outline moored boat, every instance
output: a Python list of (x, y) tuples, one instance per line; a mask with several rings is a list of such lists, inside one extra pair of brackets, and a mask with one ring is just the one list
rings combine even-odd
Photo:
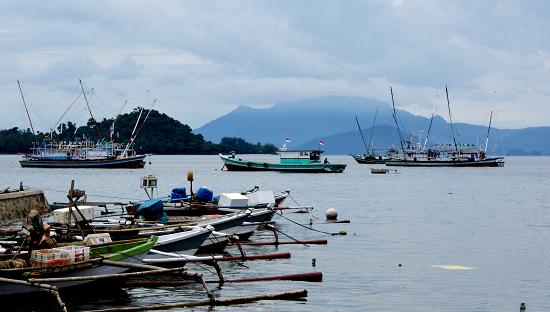
[[(155, 244), (157, 240), (157, 236), (153, 236), (148, 239), (125, 243), (120, 243), (108, 244), (90, 248), (90, 259), (83, 262), (63, 264), (55, 264), (44, 266), (31, 265), (28, 259), (22, 258), (30, 254), (24, 254), (14, 258), (23, 260), (20, 267), (0, 269), (0, 277), (12, 279), (13, 280), (26, 281), (30, 278), (52, 277), (63, 278), (113, 274), (123, 273), (129, 269), (127, 268), (109, 265), (101, 263), (103, 259), (114, 261), (123, 261), (127, 263), (140, 263)], [(39, 288), (31, 284), (29, 285), (9, 283), (4, 281), (0, 281), (0, 296), (21, 294), (39, 292)], [(72, 281), (68, 281), (52, 282), (51, 284), (61, 290), (90, 283), (93, 281), (89, 280), (82, 280)], [(5, 261), (13, 261), (14, 255), (8, 255), (10, 260)]]
[(280, 157), (280, 162), (279, 164), (239, 159), (234, 155), (219, 155), (221, 159), (224, 163), (224, 167), (229, 171), (275, 171), (284, 172), (307, 173), (341, 173), (346, 169), (346, 164), (330, 164), (327, 159), (321, 162), (321, 150), (282, 150), (279, 151)]

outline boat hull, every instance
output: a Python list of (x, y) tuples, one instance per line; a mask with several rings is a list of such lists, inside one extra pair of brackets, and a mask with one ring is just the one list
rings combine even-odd
[(385, 165), (390, 166), (415, 167), (503, 167), (504, 163), (503, 158), (499, 157), (494, 158), (490, 158), (482, 160), (477, 160), (473, 161), (467, 160), (459, 160), (461, 161), (453, 160), (395, 160), (387, 161)]
[[(62, 272), (52, 273), (44, 277), (60, 277), (64, 278), (69, 277), (75, 277), (101, 275), (119, 274), (128, 271), (128, 268), (124, 268), (116, 266), (102, 265)], [(122, 261), (126, 263), (134, 263), (139, 264), (143, 261), (147, 254), (156, 242), (156, 237), (154, 240), (150, 240), (140, 245), (126, 250), (108, 259), (115, 261)], [(0, 296), (8, 296), (40, 292), (40, 291), (37, 287), (3, 282), (0, 285)], [(93, 281), (88, 280), (84, 281), (77, 281), (57, 282), (49, 283), (55, 286), (60, 290), (64, 290), (76, 287), (96, 283)], [(12, 278), (8, 273), (7, 277)], [(4, 275), (0, 272), (0, 276)]]
[(134, 169), (143, 168), (145, 165), (145, 160), (146, 154), (122, 158), (108, 159), (86, 160), (52, 160), (30, 159), (19, 160), (20, 165), (25, 168), (119, 168)]
[(357, 163), (362, 164), (385, 164), (387, 160), (388, 159), (381, 158), (380, 156), (380, 158), (372, 156), (367, 157), (354, 155), (355, 156), (352, 156)]
[[(162, 252), (171, 253), (176, 253), (182, 255), (194, 255), (201, 246), (208, 238), (211, 232), (205, 229), (196, 230), (192, 230), (187, 233), (183, 232), (174, 233), (172, 234), (160, 235), (154, 249)], [(156, 257), (164, 257), (161, 255), (156, 255)], [(147, 259), (151, 256), (144, 258), (146, 263)]]
[(247, 161), (226, 157), (220, 155), (225, 167), (229, 171), (276, 171), (283, 172), (306, 173), (341, 173), (345, 170), (346, 166), (345, 164), (316, 163), (310, 164), (278, 164)]

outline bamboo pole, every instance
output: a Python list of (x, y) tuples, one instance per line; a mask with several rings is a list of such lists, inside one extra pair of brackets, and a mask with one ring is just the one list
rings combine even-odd
[(37, 288), (38, 290), (47, 292), (53, 295), (55, 298), (60, 307), (63, 312), (67, 312), (67, 309), (59, 294), (57, 287), (53, 285), (40, 283), (34, 283), (22, 280), (12, 279), (0, 277), (0, 282), (27, 286), (32, 288), (33, 287)]
[(169, 268), (159, 269), (139, 272), (135, 272), (114, 274), (93, 275), (87, 276), (64, 277), (52, 278), (31, 278), (27, 280), (31, 283), (46, 283), (67, 282), (80, 281), (99, 280), (117, 278), (123, 278), (141, 276), (157, 274), (170, 273), (177, 272), (182, 274), (182, 268), (177, 268), (167, 269)]
[[(226, 280), (224, 282), (235, 283), (258, 282), (269, 281), (274, 281), (278, 280), (289, 281), (320, 282), (322, 282), (322, 278), (323, 276), (321, 272), (311, 272), (307, 273), (284, 275), (273, 276), (257, 277), (240, 279)], [(127, 281), (124, 285), (124, 287), (132, 288), (137, 287), (151, 287), (178, 286), (187, 285), (192, 283), (192, 281), (186, 280), (149, 280), (145, 281)], [(205, 283), (220, 283), (220, 280), (206, 280)]]
[(290, 241), (260, 242), (240, 242), (240, 245), (247, 246), (255, 246), (274, 245), (281, 245), (298, 244), (302, 244), (325, 245), (328, 243), (327, 240), (302, 240), (298, 241)]
[(224, 306), (238, 304), (250, 303), (262, 300), (299, 300), (307, 297), (307, 290), (303, 289), (301, 290), (296, 290), (281, 292), (266, 293), (252, 296), (233, 297), (222, 299), (216, 299), (212, 302), (208, 300), (204, 300), (200, 301), (183, 303), (163, 304), (158, 304), (146, 306), (134, 307), (125, 307), (105, 309), (85, 311), (82, 312), (123, 312), (153, 310), (163, 310), (179, 308), (203, 306), (209, 305), (212, 306)]

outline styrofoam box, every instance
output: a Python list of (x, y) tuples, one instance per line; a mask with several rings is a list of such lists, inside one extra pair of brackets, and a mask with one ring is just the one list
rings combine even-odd
[(248, 198), (248, 206), (265, 205), (271, 207), (275, 205), (274, 195), (272, 191), (257, 191), (246, 195)]
[(222, 193), (219, 200), (218, 205), (221, 207), (244, 207), (248, 206), (248, 197), (245, 196), (239, 193)]
[[(54, 223), (65, 224), (69, 223), (69, 208), (62, 208), (54, 210)], [(94, 215), (94, 211), (92, 206), (79, 206), (78, 208), (84, 217), (88, 220), (93, 220)], [(82, 218), (78, 212), (73, 208), (74, 214), (71, 218), (71, 222), (75, 221), (74, 215), (76, 215), (77, 221), (82, 221)]]
[(112, 241), (110, 236), (109, 233), (99, 233), (95, 234), (91, 234), (87, 235), (84, 239), (84, 243), (88, 246), (98, 245), (107, 243), (111, 243)]

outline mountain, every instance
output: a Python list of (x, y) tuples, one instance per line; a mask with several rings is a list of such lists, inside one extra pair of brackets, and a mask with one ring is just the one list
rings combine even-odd
[[(202, 134), (208, 141), (219, 142), (223, 136), (240, 137), (248, 141), (274, 144), (278, 146), (287, 138), (291, 138), (290, 148), (317, 148), (320, 139), (325, 141), (324, 150), (331, 154), (346, 154), (364, 152), (364, 146), (360, 138), (354, 116), (357, 115), (364, 132), (365, 140), (368, 141), (377, 105), (378, 113), (373, 139), (375, 147), (386, 149), (392, 145), (399, 147), (399, 136), (393, 117), (393, 110), (390, 104), (372, 99), (356, 97), (331, 96), (306, 99), (276, 104), (270, 108), (255, 108), (241, 106), (231, 112), (208, 123), (193, 132)], [(521, 129), (491, 129), (488, 151), (492, 154), (511, 155), (542, 155), (550, 154), (550, 127), (533, 127)], [(411, 140), (412, 135), (424, 142), (430, 122), (429, 118), (414, 115), (404, 110), (398, 110), (398, 117), (401, 133), (406, 140)], [(458, 123), (454, 127), (457, 143), (478, 145), (485, 142), (487, 126)], [(453, 144), (453, 136), (450, 126), (442, 116), (435, 116), (430, 133), (429, 144)]]
[[(290, 138), (294, 146), (315, 137), (326, 136), (351, 130), (355, 127), (355, 114), (364, 122), (371, 122), (377, 106), (379, 107), (377, 124), (393, 125), (392, 108), (386, 103), (371, 99), (355, 97), (346, 97), (333, 96), (329, 97), (313, 98), (277, 104), (270, 108), (262, 109), (240, 106), (233, 111), (208, 123), (193, 131), (203, 135), (206, 140), (217, 142), (224, 136), (241, 137), (252, 142), (270, 143), (280, 145), (286, 138)], [(428, 119), (410, 114), (404, 111), (400, 111), (400, 118), (411, 125), (415, 123), (422, 124), (426, 123)]]

